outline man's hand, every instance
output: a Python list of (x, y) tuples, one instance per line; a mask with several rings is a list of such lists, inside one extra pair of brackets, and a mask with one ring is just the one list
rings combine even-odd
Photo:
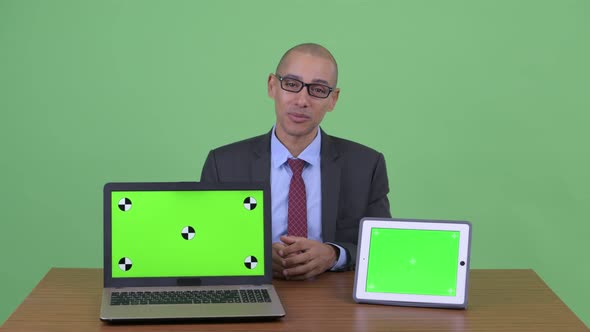
[[(272, 263), (273, 277), (278, 278), (285, 279), (284, 268), (283, 264), (284, 258), (278, 253), (282, 250), (288, 246), (282, 242), (277, 242), (272, 244)], [(293, 253), (288, 256), (290, 257), (294, 256), (299, 253)]]
[(282, 263), (283, 262), (283, 258), (279, 255), (279, 251), (287, 247), (286, 246), (285, 244), (281, 242), (276, 242), (272, 244), (272, 265), (273, 277), (277, 278), (281, 278), (283, 279), (285, 278), (283, 270), (284, 270)]
[(290, 280), (303, 280), (311, 278), (320, 274), (333, 267), (337, 260), (336, 250), (333, 246), (305, 238), (288, 236), (283, 236), (279, 239), (283, 242), (274, 243), (272, 247), (273, 259), (273, 276), (280, 277)]

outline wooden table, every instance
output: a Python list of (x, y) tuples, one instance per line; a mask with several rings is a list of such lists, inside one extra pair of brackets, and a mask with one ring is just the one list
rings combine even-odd
[(1, 330), (36, 331), (94, 331), (98, 330), (201, 331), (217, 330), (230, 331), (460, 331), (588, 331), (587, 327), (575, 315), (547, 286), (533, 270), (471, 270), (470, 277), (469, 304), (467, 310), (416, 308), (360, 304), (355, 304), (352, 298), (354, 272), (326, 273), (314, 280), (301, 282), (276, 280), (275, 285), (287, 313), (285, 317), (277, 321), (238, 323), (198, 323), (110, 325), (99, 320), (102, 280), (102, 269), (53, 268), (48, 273), (3, 325)]

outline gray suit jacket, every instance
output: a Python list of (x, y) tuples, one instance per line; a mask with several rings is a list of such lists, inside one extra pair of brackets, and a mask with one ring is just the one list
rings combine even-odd
[[(381, 153), (360, 144), (328, 135), (322, 129), (321, 159), (322, 233), (324, 242), (336, 243), (347, 250), (347, 269), (353, 268), (356, 260), (359, 226), (360, 219), (364, 217), (391, 217), (388, 198), (389, 186), (384, 157)], [(270, 138), (270, 133), (248, 139), (221, 147), (210, 151), (203, 167), (200, 181), (217, 183), (236, 182), (270, 182)]]

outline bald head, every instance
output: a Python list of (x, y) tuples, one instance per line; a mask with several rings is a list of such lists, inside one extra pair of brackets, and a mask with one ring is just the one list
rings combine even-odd
[(337, 64), (335, 59), (330, 52), (324, 47), (318, 44), (312, 43), (303, 43), (295, 46), (288, 50), (282, 57), (276, 69), (276, 73), (280, 73), (284, 65), (290, 54), (295, 52), (320, 57), (330, 61), (333, 65), (334, 69), (334, 86), (338, 85), (337, 84), (338, 74), (338, 69)]

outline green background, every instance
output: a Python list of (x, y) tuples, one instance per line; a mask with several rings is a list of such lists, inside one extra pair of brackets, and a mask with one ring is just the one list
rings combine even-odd
[(457, 271), (462, 268), (458, 264), (459, 250), (459, 238), (460, 232), (448, 231), (374, 228), (371, 232), (371, 241), (367, 273), (366, 292), (375, 292), (447, 296), (456, 296)]
[[(118, 192), (111, 193), (112, 229), (112, 278), (139, 277), (184, 276), (257, 276), (264, 275), (264, 214), (262, 191), (236, 191), (218, 192), (210, 191)], [(119, 268), (119, 260), (123, 257), (128, 257), (133, 262), (130, 270), (124, 271)], [(190, 240), (185, 240), (181, 234), (185, 226), (192, 226), (196, 235)], [(118, 201), (123, 198), (129, 198), (132, 203), (130, 210), (123, 211), (118, 208)], [(254, 210), (246, 210), (243, 202), (246, 197), (253, 197), (258, 203)], [(258, 265), (253, 269), (247, 269), (243, 261), (249, 256), (257, 257)]]
[(269, 131), (274, 121), (273, 103), (266, 94), (266, 81), (284, 51), (298, 42), (320, 42), (332, 50), (340, 65), (340, 100), (334, 111), (327, 115), (322, 126), (328, 133), (358, 141), (384, 153), (388, 167), (392, 213), (395, 217), (470, 220), (473, 224), (472, 268), (533, 268), (579, 317), (590, 325), (590, 260), (588, 251), (590, 191), (590, 129), (590, 1), (558, 0), (439, 1), (435, 0), (378, 1), (358, 0), (294, 1), (154, 1), (114, 0), (88, 1), (0, 0), (0, 140), (1, 226), (0, 321), (4, 321), (51, 267), (102, 267), (102, 185), (108, 181), (155, 181), (198, 180), (207, 151), (214, 147)]

